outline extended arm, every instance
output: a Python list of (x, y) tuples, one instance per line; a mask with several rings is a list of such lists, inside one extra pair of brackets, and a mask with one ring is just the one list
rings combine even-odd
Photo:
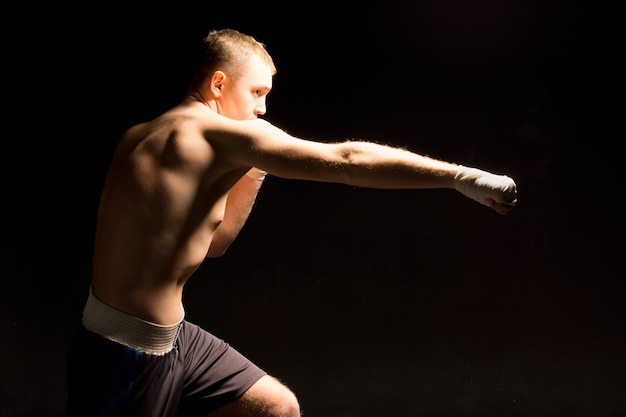
[(326, 143), (297, 138), (262, 120), (239, 122), (234, 130), (237, 134), (228, 138), (230, 146), (239, 146), (240, 163), (259, 167), (278, 177), (340, 183), (361, 187), (385, 189), (421, 189), (444, 188), (454, 189), (466, 196), (493, 209), (501, 214), (506, 214), (517, 203), (517, 192), (514, 180), (504, 175), (498, 175), (474, 168), (470, 168), (424, 156), (405, 149), (365, 141), (348, 141), (337, 143)]

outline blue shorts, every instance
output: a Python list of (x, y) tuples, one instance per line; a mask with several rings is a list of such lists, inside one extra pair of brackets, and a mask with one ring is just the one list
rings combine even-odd
[[(125, 416), (144, 417), (205, 416), (241, 396), (266, 373), (225, 342), (196, 325), (184, 320), (180, 323), (171, 347), (166, 353), (151, 354), (136, 346), (131, 347), (112, 339), (109, 334), (102, 335), (86, 328), (84, 323), (79, 327), (69, 348), (67, 360), (68, 381), (67, 416), (94, 417)], [(128, 327), (118, 332), (123, 336)], [(137, 334), (136, 325), (130, 335)], [(126, 314), (115, 310), (114, 315)]]

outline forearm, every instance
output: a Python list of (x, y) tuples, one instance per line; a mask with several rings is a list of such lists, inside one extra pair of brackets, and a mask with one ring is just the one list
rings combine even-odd
[(403, 188), (418, 189), (441, 188), (454, 188), (454, 177), (457, 171), (457, 165), (405, 150), (401, 148), (396, 148), (365, 142), (348, 142), (338, 145), (338, 152), (345, 161), (344, 175), (346, 183), (356, 186), (378, 188)]
[(263, 171), (252, 169), (249, 173), (245, 175), (233, 186), (228, 195), (225, 208), (223, 221), (216, 229), (207, 256), (210, 257), (217, 257), (223, 255), (239, 233), (243, 227), (249, 216), (265, 176)]
[(347, 183), (358, 186), (382, 188), (411, 188), (415, 189), (438, 188), (447, 188), (454, 189), (482, 204), (490, 207), (501, 214), (506, 214), (517, 203), (517, 192), (515, 182), (508, 176), (495, 174), (475, 168), (470, 168), (420, 155), (398, 148), (391, 148), (374, 144), (358, 142), (352, 144), (348, 143), (341, 146), (342, 156), (349, 161), (347, 170), (348, 174)]

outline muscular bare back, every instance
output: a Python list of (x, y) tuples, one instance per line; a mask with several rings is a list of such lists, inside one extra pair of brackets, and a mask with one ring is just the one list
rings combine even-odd
[(94, 294), (104, 302), (125, 312), (155, 323), (167, 325), (178, 322), (184, 314), (182, 303), (183, 284), (202, 262), (207, 254), (215, 230), (223, 218), (227, 192), (242, 175), (242, 171), (227, 171), (226, 165), (219, 163), (214, 149), (204, 135), (202, 127), (210, 116), (210, 111), (187, 105), (181, 105), (152, 121), (135, 126), (128, 130), (119, 143), (106, 179), (99, 207), (95, 247), (93, 287)]

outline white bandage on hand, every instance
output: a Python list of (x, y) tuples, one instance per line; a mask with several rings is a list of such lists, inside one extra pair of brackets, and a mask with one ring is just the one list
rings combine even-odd
[(513, 206), (517, 203), (517, 191), (515, 182), (509, 177), (505, 175), (497, 175), (478, 169), (465, 167), (459, 165), (454, 180), (455, 189), (470, 198), (486, 206), (490, 206), (488, 199), (492, 199), (497, 203), (507, 204)]
[(267, 174), (267, 172), (263, 170), (259, 169), (255, 167), (253, 167), (244, 175), (246, 175), (251, 178), (255, 179), (259, 181), (263, 181), (265, 178)]

